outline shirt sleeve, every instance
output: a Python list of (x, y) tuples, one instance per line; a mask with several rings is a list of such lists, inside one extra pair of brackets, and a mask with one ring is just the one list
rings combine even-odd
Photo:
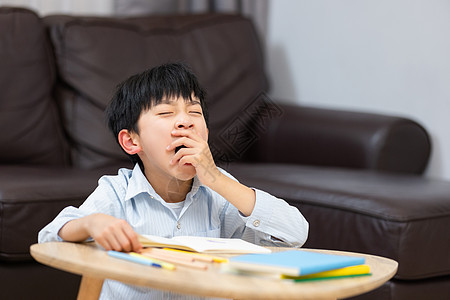
[(94, 191), (79, 208), (71, 206), (65, 208), (57, 215), (55, 219), (41, 230), (38, 235), (38, 243), (57, 241), (64, 241), (58, 234), (61, 228), (68, 222), (72, 220), (81, 218), (94, 213), (102, 213), (114, 216), (118, 218), (123, 218), (124, 214), (120, 199), (124, 193), (120, 188), (114, 188), (114, 186), (121, 186), (120, 181), (123, 181), (117, 176), (104, 176), (100, 178), (98, 187)]
[[(266, 246), (301, 247), (306, 241), (308, 235), (309, 225), (304, 217), (297, 208), (290, 205), (284, 200), (258, 189), (252, 188), (255, 192), (256, 199), (255, 206), (251, 215), (246, 217), (242, 214), (232, 205), (228, 201), (225, 206), (222, 231), (224, 237), (229, 237), (240, 238), (253, 243)], [(237, 181), (232, 175), (221, 169), (224, 174)]]
[(258, 189), (254, 189), (256, 196), (256, 201), (255, 206), (251, 215), (247, 217), (240, 216), (245, 219), (246, 228), (250, 230), (250, 234), (245, 232), (244, 235), (250, 235), (249, 238), (253, 235), (254, 242), (261, 245), (268, 246), (301, 247), (306, 241), (308, 235), (309, 225), (304, 217), (297, 208), (291, 206), (284, 200), (278, 198)]

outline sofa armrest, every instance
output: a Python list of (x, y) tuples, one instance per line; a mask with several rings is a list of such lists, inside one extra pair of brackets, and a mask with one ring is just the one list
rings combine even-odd
[(259, 134), (258, 139), (251, 148), (246, 156), (246, 160), (257, 162), (278, 163), (286, 163), (367, 169), (422, 174), (427, 165), (431, 148), (430, 136), (421, 125), (409, 119), (399, 117), (368, 113), (355, 112), (296, 106), (282, 104), (278, 106), (282, 112), (281, 117), (270, 119), (265, 130)]

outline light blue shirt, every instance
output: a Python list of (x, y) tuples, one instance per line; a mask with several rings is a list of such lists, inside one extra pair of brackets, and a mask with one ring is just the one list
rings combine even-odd
[[(104, 213), (127, 221), (137, 233), (170, 237), (186, 235), (231, 238), (240, 238), (253, 243), (265, 246), (301, 247), (306, 240), (308, 232), (308, 223), (299, 211), (282, 200), (262, 191), (255, 189), (256, 199), (254, 210), (250, 216), (245, 217), (232, 205), (221, 196), (209, 188), (201, 184), (195, 176), (191, 190), (187, 195), (182, 209), (179, 215), (156, 193), (137, 164), (134, 169), (120, 169), (118, 175), (101, 177), (97, 188), (79, 208), (67, 207), (49, 224), (39, 232), (38, 242), (62, 241), (58, 234), (63, 225), (71, 220), (80, 218), (94, 213)], [(100, 299), (198, 299), (194, 297), (127, 285), (111, 280), (105, 280)], [(221, 170), (227, 176), (234, 179), (231, 175)]]

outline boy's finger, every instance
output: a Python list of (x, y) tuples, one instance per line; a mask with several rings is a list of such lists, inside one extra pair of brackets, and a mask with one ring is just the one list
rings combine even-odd
[(168, 145), (166, 149), (169, 151), (171, 151), (177, 148), (177, 147), (184, 146), (190, 148), (197, 146), (197, 142), (187, 137), (182, 137), (175, 140), (170, 144)]
[(131, 251), (138, 252), (140, 252), (142, 248), (142, 244), (139, 241), (137, 237), (132, 239), (131, 240), (131, 244), (132, 246)]
[(129, 243), (127, 243), (126, 239), (124, 239), (124, 236), (122, 232), (121, 231), (117, 231), (111, 236), (110, 236), (108, 241), (111, 246), (113, 250), (118, 251), (123, 251), (121, 250), (129, 251), (125, 248), (129, 248)]
[(140, 242), (139, 241), (138, 236), (131, 226), (128, 226), (124, 228), (124, 232), (128, 239), (130, 243), (130, 251), (132, 251), (139, 252), (142, 248), (142, 246)]
[(182, 165), (189, 164), (195, 167), (196, 167), (196, 161), (192, 159), (192, 157), (183, 156), (179, 161), (179, 164)]
[(199, 152), (194, 148), (185, 148), (181, 149), (177, 152), (175, 154), (172, 158), (171, 160), (171, 164), (175, 164), (177, 162), (183, 157), (187, 156), (194, 155)]
[(118, 230), (115, 234), (115, 240), (116, 240), (119, 247), (120, 248), (116, 251), (122, 251), (122, 250), (127, 252), (131, 251), (131, 242), (122, 230)]
[(98, 238), (94, 240), (96, 241), (96, 242), (106, 250), (109, 251), (107, 250), (112, 250), (112, 248), (108, 241), (106, 239), (102, 238)]
[(194, 130), (190, 130), (182, 129), (178, 130), (176, 129), (171, 132), (172, 136), (187, 137), (197, 141), (201, 141), (205, 140)]
[(122, 225), (114, 232), (114, 236), (120, 246), (120, 250), (125, 250), (123, 251), (129, 252), (135, 249), (135, 245), (133, 239), (137, 240), (137, 235), (132, 228), (128, 223), (122, 223)]

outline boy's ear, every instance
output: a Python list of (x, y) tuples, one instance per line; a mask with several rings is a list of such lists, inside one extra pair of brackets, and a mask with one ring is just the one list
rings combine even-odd
[(140, 145), (139, 140), (134, 132), (131, 132), (126, 129), (122, 129), (119, 133), (118, 135), (118, 139), (119, 143), (126, 153), (130, 154), (131, 155), (136, 154), (142, 150), (141, 146)]

